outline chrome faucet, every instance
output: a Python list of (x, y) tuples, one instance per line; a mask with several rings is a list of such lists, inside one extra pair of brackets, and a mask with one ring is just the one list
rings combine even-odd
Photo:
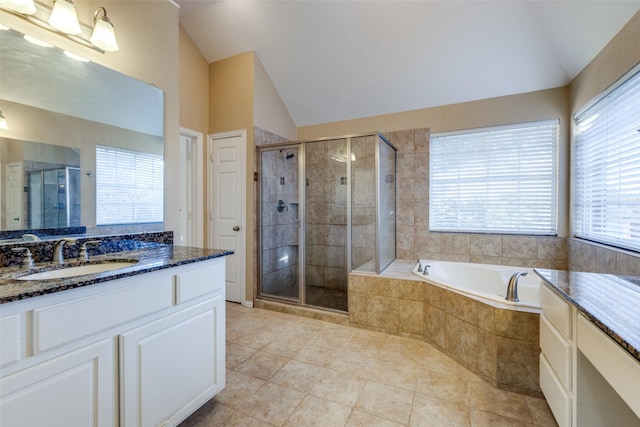
[(508, 283), (507, 294), (505, 298), (508, 301), (515, 302), (519, 302), (517, 288), (519, 276), (525, 276), (529, 273), (525, 272), (518, 272), (513, 274), (510, 278)]
[(77, 239), (69, 238), (62, 238), (55, 243), (52, 259), (52, 262), (58, 264), (64, 264), (64, 255), (63, 250), (65, 243), (69, 242), (70, 243), (75, 243)]

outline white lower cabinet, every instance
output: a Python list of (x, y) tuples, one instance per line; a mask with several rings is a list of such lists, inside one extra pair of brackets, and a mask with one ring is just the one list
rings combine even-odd
[[(208, 260), (131, 277), (0, 305), (0, 318), (3, 351), (0, 366), (0, 426), (5, 427), (42, 426), (86, 427), (93, 426), (175, 426), (221, 390), (225, 383), (225, 342), (224, 257)], [(185, 290), (190, 297), (185, 300)]]
[(217, 352), (216, 338), (224, 333), (224, 300), (221, 296), (120, 334), (120, 364), (121, 418), (123, 426), (143, 426), (172, 425), (182, 420), (224, 387), (224, 377), (219, 374), (224, 371), (224, 353)]
[(117, 426), (117, 415), (115, 402), (116, 378), (115, 348), (113, 339), (104, 339), (95, 343), (16, 372), (0, 379), (0, 424), (7, 427), (14, 426)]
[(640, 400), (638, 396), (638, 384), (640, 384), (640, 364), (618, 345), (571, 305), (545, 286), (541, 290), (542, 313), (540, 317), (540, 387), (559, 426), (560, 427), (592, 427), (611, 426), (640, 427)]

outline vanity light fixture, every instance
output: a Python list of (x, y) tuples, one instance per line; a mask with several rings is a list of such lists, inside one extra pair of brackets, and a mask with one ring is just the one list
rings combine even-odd
[(22, 14), (30, 15), (34, 14), (37, 10), (33, 0), (0, 0), (0, 4), (12, 10)]
[(78, 35), (82, 33), (73, 2), (70, 0), (54, 0), (53, 8), (48, 21), (52, 27), (66, 34)]
[(115, 35), (113, 24), (107, 16), (106, 8), (100, 7), (94, 12), (94, 26), (90, 40), (93, 45), (105, 51), (113, 52), (119, 50)]
[(8, 124), (6, 119), (0, 110), (0, 129), (4, 130), (8, 130)]
[[(119, 50), (112, 21), (107, 17), (106, 9), (101, 6), (94, 12), (93, 27), (78, 21), (76, 10), (72, 0), (53, 0), (53, 7), (31, 0), (0, 0), (0, 10), (9, 13), (41, 28), (63, 36), (73, 41), (102, 53), (115, 51)], [(25, 6), (26, 4), (33, 5), (35, 12)], [(0, 24), (0, 30), (10, 28)]]

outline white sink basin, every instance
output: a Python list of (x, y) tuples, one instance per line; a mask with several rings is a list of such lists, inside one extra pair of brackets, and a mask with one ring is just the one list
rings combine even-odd
[(30, 274), (15, 278), (18, 280), (44, 280), (64, 278), (73, 277), (115, 270), (131, 266), (135, 264), (135, 261), (123, 261), (121, 262), (110, 262), (95, 264), (90, 264), (53, 270)]

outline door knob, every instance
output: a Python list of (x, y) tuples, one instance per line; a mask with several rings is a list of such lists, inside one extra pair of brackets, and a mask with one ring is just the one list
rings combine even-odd
[(233, 229), (233, 231), (239, 231), (240, 229), (240, 227), (238, 226), (234, 226)]

